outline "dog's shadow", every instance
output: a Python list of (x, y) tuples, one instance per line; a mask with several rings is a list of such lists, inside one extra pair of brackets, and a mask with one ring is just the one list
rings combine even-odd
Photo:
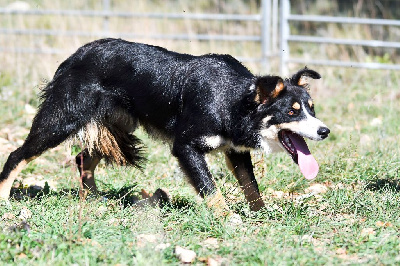
[(40, 201), (44, 196), (67, 197), (82, 198), (87, 201), (96, 200), (103, 201), (114, 200), (125, 207), (156, 207), (163, 208), (164, 206), (168, 206), (177, 209), (187, 208), (193, 205), (193, 202), (187, 199), (179, 197), (172, 199), (167, 190), (159, 188), (153, 193), (148, 193), (143, 190), (141, 192), (137, 192), (137, 185), (125, 186), (119, 189), (110, 189), (106, 191), (100, 191), (95, 194), (90, 193), (82, 196), (79, 189), (63, 189), (56, 191), (50, 189), (46, 183), (45, 187), (34, 185), (27, 187), (12, 188), (11, 190), (10, 197), (16, 200), (22, 200), (28, 198), (38, 200)]
[(390, 190), (396, 192), (400, 192), (400, 180), (398, 179), (380, 178), (382, 179), (378, 179), (370, 180), (367, 186), (366, 185), (366, 189), (373, 191)]

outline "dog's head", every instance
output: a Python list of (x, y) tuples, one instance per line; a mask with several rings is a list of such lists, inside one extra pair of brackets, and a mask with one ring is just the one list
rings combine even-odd
[(256, 80), (255, 87), (256, 93), (255, 100), (258, 104), (258, 109), (257, 113), (261, 115), (262, 119), (259, 132), (261, 141), (261, 146), (268, 152), (274, 151), (274, 147), (278, 146), (289, 153), (292, 158), (299, 166), (301, 171), (307, 179), (313, 179), (317, 175), (319, 168), (317, 163), (311, 154), (304, 140), (306, 138), (318, 141), (327, 138), (330, 131), (325, 124), (315, 117), (314, 104), (308, 92), (308, 79), (319, 79), (320, 75), (316, 72), (310, 69), (305, 68), (296, 73), (291, 78), (284, 80), (277, 76), (268, 76), (260, 77)]

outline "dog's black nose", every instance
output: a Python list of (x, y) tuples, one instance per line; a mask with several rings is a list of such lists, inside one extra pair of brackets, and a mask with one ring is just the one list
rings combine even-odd
[(317, 132), (317, 134), (321, 136), (322, 139), (325, 139), (327, 136), (328, 138), (328, 136), (330, 132), (329, 128), (325, 127), (320, 127)]

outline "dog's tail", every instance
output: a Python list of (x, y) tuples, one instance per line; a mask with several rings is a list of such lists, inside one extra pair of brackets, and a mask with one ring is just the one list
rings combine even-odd
[(126, 129), (123, 125), (117, 124), (111, 124), (92, 120), (87, 124), (78, 132), (77, 136), (88, 150), (90, 154), (95, 154), (100, 157), (105, 159), (107, 163), (125, 166), (134, 166), (141, 169), (141, 163), (145, 160), (143, 156), (143, 144), (138, 138), (131, 133), (127, 133)]

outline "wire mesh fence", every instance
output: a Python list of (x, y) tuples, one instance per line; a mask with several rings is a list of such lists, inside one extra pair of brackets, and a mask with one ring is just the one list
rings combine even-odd
[[(222, 52), (233, 53), (240, 61), (257, 64), (264, 72), (274, 68), (283, 74), (287, 74), (292, 65), (300, 64), (307, 65), (319, 65), (376, 69), (400, 70), (400, 65), (393, 59), (386, 62), (373, 62), (373, 60), (365, 60), (366, 57), (346, 60), (337, 60), (317, 54), (311, 49), (307, 52), (297, 52), (313, 44), (313, 50), (323, 50), (324, 54), (329, 54), (329, 49), (347, 49), (341, 47), (360, 47), (364, 49), (385, 48), (397, 51), (400, 47), (399, 38), (391, 39), (362, 39), (349, 36), (340, 37), (314, 34), (297, 34), (296, 24), (303, 23), (334, 24), (341, 28), (344, 24), (355, 25), (378, 25), (391, 28), (400, 27), (400, 20), (301, 14), (292, 14), (291, 1), (287, 0), (262, 0), (258, 12), (252, 14), (202, 13), (136, 12), (112, 10), (112, 0), (103, 0), (101, 10), (31, 9), (20, 9), (0, 8), (0, 16), (10, 21), (19, 17), (54, 17), (61, 23), (68, 18), (74, 20), (93, 20), (97, 27), (88, 29), (83, 26), (88, 23), (77, 23), (78, 27), (58, 28), (36, 22), (34, 26), (19, 27), (14, 23), (2, 23), (0, 30), (0, 36), (6, 41), (0, 42), (0, 52), (9, 53), (70, 54), (70, 50), (52, 43), (50, 37), (68, 38), (73, 37), (81, 37), (88, 40), (105, 37), (115, 37), (136, 40), (181, 41), (188, 43), (193, 41), (202, 42), (216, 42), (216, 48), (221, 43), (225, 43), (227, 47), (237, 47)], [(157, 20), (164, 26), (165, 30), (146, 29), (142, 31), (127, 27), (118, 26), (117, 19), (134, 21), (138, 24), (142, 21)], [(34, 37), (49, 38), (47, 45), (33, 44), (18, 40), (24, 36), (29, 36), (30, 40)], [(176, 26), (180, 31), (174, 29), (174, 23), (190, 25), (194, 23), (201, 25), (214, 25), (201, 30), (185, 27)], [(243, 26), (241, 31), (231, 30), (227, 32), (219, 30), (225, 23), (230, 29), (246, 23), (252, 26)], [(241, 51), (246, 49), (251, 51), (246, 54)], [(172, 29), (168, 33), (168, 26)], [(14, 37), (7, 41), (12, 35)]]

